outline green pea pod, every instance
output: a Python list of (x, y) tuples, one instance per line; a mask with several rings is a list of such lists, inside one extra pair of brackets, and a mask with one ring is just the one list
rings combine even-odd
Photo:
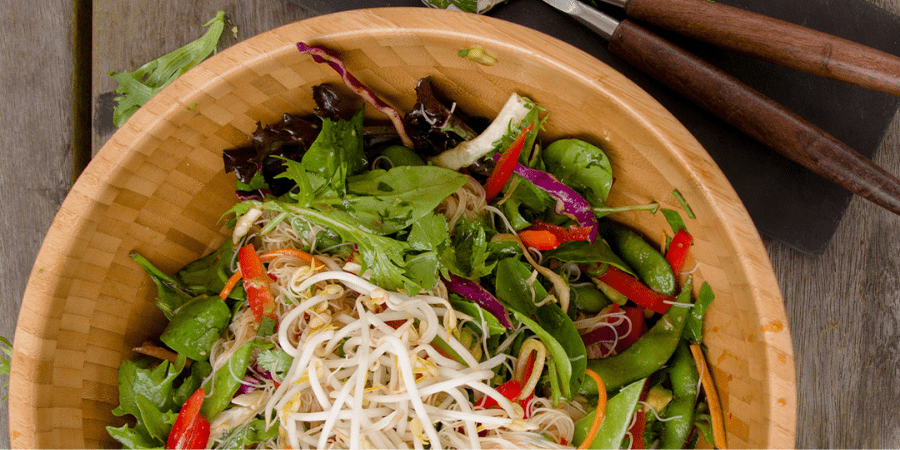
[(232, 355), (227, 364), (214, 373), (212, 379), (204, 387), (209, 394), (205, 399), (201, 408), (201, 414), (206, 418), (211, 421), (229, 406), (234, 395), (239, 388), (248, 366), (252, 351), (257, 345), (252, 341), (243, 345)]
[[(675, 351), (680, 341), (690, 308), (675, 304), (665, 313), (652, 328), (632, 345), (620, 354), (606, 358), (588, 360), (587, 367), (600, 375), (608, 392), (615, 392), (624, 385), (639, 379), (648, 377), (665, 365)], [(597, 395), (597, 385), (590, 377), (586, 377), (580, 388), (579, 393), (589, 396)], [(690, 303), (692, 286), (690, 277), (684, 285), (681, 292), (676, 299), (676, 303)]]
[[(628, 432), (632, 417), (637, 407), (646, 380), (642, 379), (623, 388), (614, 396), (608, 400), (603, 421), (597, 434), (589, 447), (596, 449), (619, 449), (626, 433)], [(593, 411), (576, 423), (572, 443), (577, 447), (585, 440), (597, 411)]]
[(663, 438), (660, 448), (683, 448), (694, 425), (694, 415), (699, 375), (686, 341), (682, 340), (678, 345), (672, 358), (669, 373), (669, 377), (672, 387), (674, 398), (663, 412), (663, 416), (670, 419), (665, 422)]
[(676, 282), (671, 266), (662, 254), (635, 232), (606, 221), (601, 221), (600, 231), (611, 247), (637, 274), (640, 280), (652, 289), (666, 295), (674, 295)]

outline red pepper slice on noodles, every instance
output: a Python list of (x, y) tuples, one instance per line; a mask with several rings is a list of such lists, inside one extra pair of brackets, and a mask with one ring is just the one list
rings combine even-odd
[(238, 250), (238, 260), (239, 266), (243, 279), (243, 284), (251, 310), (259, 323), (264, 316), (273, 319), (277, 319), (275, 301), (270, 289), (270, 279), (262, 262), (252, 244), (248, 244)]

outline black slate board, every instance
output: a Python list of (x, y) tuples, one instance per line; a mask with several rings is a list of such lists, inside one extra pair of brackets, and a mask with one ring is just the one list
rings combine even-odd
[[(489, 15), (540, 31), (578, 47), (621, 72), (644, 89), (679, 119), (707, 150), (734, 187), (760, 232), (802, 252), (815, 255), (824, 251), (852, 197), (851, 193), (743, 135), (740, 131), (692, 104), (673, 91), (634, 69), (607, 52), (606, 41), (592, 33), (575, 21), (538, 0), (514, 0), (494, 8)], [(666, 37), (737, 77), (846, 143), (869, 158), (873, 156), (900, 104), (900, 98), (805, 74), (720, 49), (660, 30)], [(724, 3), (801, 25), (860, 43), (900, 56), (900, 18), (861, 0), (718, 0)], [(316, 14), (363, 8), (399, 6), (424, 6), (420, 0), (290, 0)], [(622, 19), (622, 13), (610, 7), (603, 11)]]

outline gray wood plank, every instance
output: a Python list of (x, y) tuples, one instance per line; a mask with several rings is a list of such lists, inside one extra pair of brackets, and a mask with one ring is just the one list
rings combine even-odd
[[(900, 283), (900, 218), (859, 198), (854, 198), (824, 254), (816, 258), (803, 255), (775, 242), (765, 242), (784, 297), (794, 346), (798, 385), (797, 447), (802, 448), (900, 448), (900, 417), (896, 413), (900, 398)], [(900, 113), (892, 122), (874, 160), (892, 174), (900, 174)], [(874, 4), (900, 16), (900, 0), (870, 0)]]
[(113, 91), (118, 83), (106, 74), (111, 71), (133, 71), (142, 65), (202, 36), (207, 29), (202, 26), (220, 10), (224, 10), (229, 23), (220, 40), (219, 50), (273, 28), (309, 17), (307, 10), (286, 0), (234, 0), (226, 1), (200, 0), (186, 2), (173, 0), (156, 1), (140, 0), (123, 2), (117, 1), (95, 0), (93, 22), (93, 71), (92, 89), (94, 101), (92, 143), (95, 155), (115, 130), (111, 116)]
[[(66, 0), (52, 0), (37, 2), (2, 0), (0, 6), (0, 96), (0, 150), (0, 228), (8, 239), (0, 248), (0, 258), (3, 262), (0, 281), (0, 335), (12, 340), (23, 293), (36, 255), (45, 234), (72, 181), (73, 121), (73, 3)], [(8, 405), (4, 400), (0, 405), (0, 429), (8, 430)], [(4, 431), (0, 436), (0, 448), (8, 448), (10, 444), (9, 434)], [(8, 394), (7, 388), (0, 388), (0, 399)]]

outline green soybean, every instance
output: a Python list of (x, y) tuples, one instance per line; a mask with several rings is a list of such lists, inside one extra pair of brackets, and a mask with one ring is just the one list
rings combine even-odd
[(663, 437), (660, 448), (683, 448), (694, 425), (694, 415), (699, 375), (686, 341), (682, 340), (679, 344), (673, 356), (669, 376), (674, 396), (672, 400), (664, 411), (663, 416), (670, 419), (665, 422)]
[(596, 287), (590, 284), (582, 284), (584, 285), (571, 286), (572, 296), (574, 303), (578, 309), (590, 313), (597, 313), (612, 302), (607, 296)]
[(674, 295), (676, 282), (671, 266), (662, 254), (639, 235), (632, 231), (606, 221), (601, 221), (600, 231), (615, 253), (619, 255), (637, 274), (639, 279), (652, 289), (666, 295)]

